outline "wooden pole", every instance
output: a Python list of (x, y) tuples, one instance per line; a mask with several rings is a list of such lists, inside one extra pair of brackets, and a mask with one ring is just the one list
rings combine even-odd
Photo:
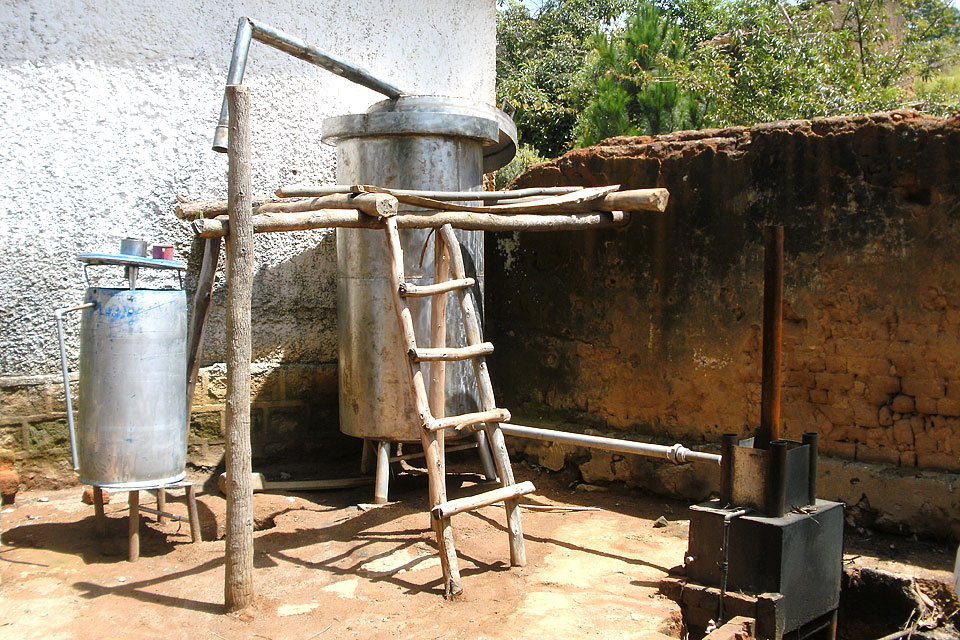
[(251, 484), (250, 403), (251, 305), (254, 257), (252, 214), (250, 146), (250, 105), (249, 90), (241, 85), (232, 85), (226, 89), (230, 116), (228, 152), (229, 160), (228, 188), (231, 230), (226, 242), (228, 283), (226, 331), (227, 345), (226, 448), (226, 472), (229, 479), (229, 489), (226, 502), (225, 583), (224, 592), (226, 611), (234, 611), (249, 606), (253, 599), (253, 496)]
[(782, 352), (782, 316), (784, 253), (784, 230), (782, 226), (767, 226), (764, 231), (764, 293), (762, 349), (762, 372), (761, 425), (756, 438), (755, 447), (766, 448), (770, 441), (781, 440), (780, 408), (781, 404)]
[[(498, 232), (517, 231), (537, 232), (542, 231), (571, 231), (589, 228), (611, 228), (622, 227), (629, 223), (632, 214), (618, 211), (564, 214), (493, 214), (462, 212), (406, 212), (395, 217), (398, 228), (437, 228), (447, 224), (460, 229)], [(336, 227), (382, 229), (382, 223), (376, 219), (356, 211), (344, 210), (322, 210), (313, 212), (265, 214), (254, 216), (254, 233), (295, 231)], [(223, 237), (228, 231), (229, 221), (224, 217), (200, 219), (193, 222), (192, 227), (197, 237), (208, 238)]]
[(207, 238), (204, 242), (203, 258), (192, 305), (188, 335), (187, 395), (186, 399), (188, 423), (190, 418), (198, 375), (206, 320), (208, 315), (216, 277), (217, 266), (222, 242), (222, 238)]
[(139, 559), (140, 549), (139, 526), (140, 526), (139, 503), (139, 490), (130, 490), (128, 494), (128, 561), (135, 562)]
[[(315, 211), (323, 209), (355, 209), (374, 217), (390, 217), (398, 212), (398, 199), (391, 195), (380, 193), (366, 193), (355, 195), (339, 194), (284, 201), (272, 201), (269, 197), (261, 196), (253, 198), (253, 214), (257, 215), (269, 213)], [(185, 220), (211, 218), (226, 214), (228, 209), (228, 201), (224, 200), (181, 202), (175, 209), (175, 216)]]

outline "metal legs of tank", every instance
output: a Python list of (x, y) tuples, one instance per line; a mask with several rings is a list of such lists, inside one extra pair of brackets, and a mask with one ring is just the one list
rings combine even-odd
[[(391, 473), (390, 465), (404, 460), (424, 457), (422, 452), (394, 456), (390, 455), (391, 445), (390, 441), (378, 441), (364, 438), (362, 447), (360, 471), (363, 475), (375, 470), (375, 487), (374, 504), (383, 504), (388, 503), (389, 483)], [(475, 443), (445, 448), (448, 452), (476, 448), (480, 461), (484, 478), (488, 482), (496, 482), (498, 477), (492, 455), (484, 431), (476, 431), (474, 435)]]
[(390, 471), (390, 441), (379, 441), (376, 443), (377, 451), (377, 457), (374, 504), (385, 504), (388, 500), (388, 490)]
[(485, 480), (489, 482), (495, 482), (498, 478), (495, 466), (486, 436), (485, 432), (481, 431), (476, 431), (474, 435), (477, 442), (477, 448), (483, 470)]

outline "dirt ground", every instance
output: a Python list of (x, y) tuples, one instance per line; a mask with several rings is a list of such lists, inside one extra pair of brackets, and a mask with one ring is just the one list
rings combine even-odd
[[(3, 546), (0, 550), (0, 595), (5, 603), (0, 625), (0, 638), (22, 639), (151, 638), (310, 640), (328, 638), (624, 638), (655, 639), (679, 637), (679, 609), (657, 593), (657, 583), (669, 568), (682, 562), (688, 527), (685, 503), (647, 497), (623, 490), (588, 491), (571, 489), (562, 474), (544, 475), (518, 464), (517, 477), (534, 481), (540, 491), (523, 500), (540, 505), (601, 507), (597, 510), (523, 510), (528, 565), (510, 569), (503, 508), (489, 507), (454, 518), (465, 596), (452, 602), (442, 598), (439, 561), (426, 518), (426, 477), (401, 476), (390, 486), (392, 503), (377, 508), (366, 504), (373, 490), (256, 495), (255, 606), (238, 614), (222, 614), (224, 500), (208, 477), (192, 478), (205, 484), (198, 498), (203, 542), (191, 545), (188, 526), (173, 522), (161, 526), (144, 514), (139, 562), (126, 561), (126, 493), (115, 493), (106, 508), (110, 526), (105, 537), (94, 534), (93, 507), (80, 502), (81, 488), (26, 492), (2, 512)], [(852, 562), (896, 565), (900, 572), (944, 573), (949, 560), (938, 555), (895, 559), (867, 557), (866, 546), (850, 556)], [(479, 492), (479, 476), (464, 474), (451, 478), (450, 497)], [(186, 514), (183, 497), (170, 495), (167, 510)], [(653, 527), (660, 515), (669, 522), (666, 527)], [(153, 499), (142, 495), (141, 504), (151, 505)]]

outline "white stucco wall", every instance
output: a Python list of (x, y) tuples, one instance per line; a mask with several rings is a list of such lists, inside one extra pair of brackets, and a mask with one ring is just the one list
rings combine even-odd
[[(172, 214), (176, 193), (195, 199), (225, 196), (227, 158), (210, 150), (238, 16), (246, 14), (301, 37), (311, 44), (359, 64), (410, 92), (461, 96), (493, 101), (495, 66), (495, 0), (265, 0), (246, 2), (171, 0), (0, 0), (0, 274), (0, 377), (51, 374), (60, 370), (52, 309), (81, 301), (84, 285), (76, 254), (91, 251), (114, 252), (123, 236), (175, 244), (176, 258), (187, 259), (194, 243), (191, 231)], [(260, 194), (297, 181), (334, 181), (334, 150), (319, 143), (323, 117), (362, 110), (382, 96), (254, 42), (245, 77), (253, 99), (253, 188)], [(335, 251), (332, 233), (308, 232), (257, 237), (258, 263), (254, 329), (255, 359), (327, 362), (335, 361)], [(222, 356), (222, 305), (215, 305), (208, 334), (207, 363)], [(71, 351), (76, 351), (77, 321), (70, 323)], [(193, 259), (188, 286), (198, 267)]]

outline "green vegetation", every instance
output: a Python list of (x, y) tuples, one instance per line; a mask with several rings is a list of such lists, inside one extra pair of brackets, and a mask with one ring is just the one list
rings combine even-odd
[(908, 106), (941, 115), (960, 109), (960, 12), (946, 0), (805, 0), (799, 3), (774, 0), (661, 0), (639, 3), (634, 0), (543, 0), (538, 3), (500, 0), (498, 27), (498, 91), (515, 109), (520, 138), (544, 157), (555, 157), (574, 145), (588, 145), (612, 135), (649, 134), (709, 126), (747, 125), (773, 120), (859, 113)]

